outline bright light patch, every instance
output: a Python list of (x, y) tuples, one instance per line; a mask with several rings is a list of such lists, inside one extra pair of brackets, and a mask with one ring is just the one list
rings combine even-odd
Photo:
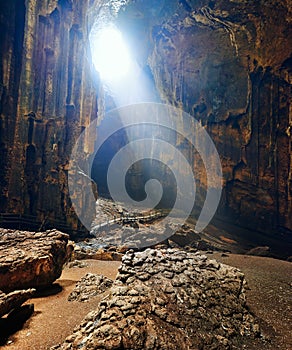
[(111, 81), (119, 79), (127, 74), (130, 66), (130, 57), (126, 46), (123, 40), (121, 33), (115, 28), (109, 27), (110, 28), (105, 28), (96, 33), (91, 35), (91, 50), (93, 62), (97, 71), (100, 73), (102, 79), (106, 81)]

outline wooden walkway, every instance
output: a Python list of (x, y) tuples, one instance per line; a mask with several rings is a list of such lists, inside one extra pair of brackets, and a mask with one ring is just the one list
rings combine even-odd
[(136, 222), (145, 223), (153, 221), (166, 216), (169, 214), (169, 210), (163, 209), (159, 210), (153, 210), (150, 212), (143, 214), (144, 213), (139, 213), (136, 215), (131, 214), (117, 217), (115, 217), (112, 219), (107, 220), (99, 224), (93, 226), (90, 232), (91, 234), (95, 235), (98, 231), (106, 229), (116, 224), (124, 225), (130, 223)]

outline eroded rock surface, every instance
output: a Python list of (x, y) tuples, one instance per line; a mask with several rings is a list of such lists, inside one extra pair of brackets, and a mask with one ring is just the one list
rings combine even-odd
[(87, 273), (76, 285), (74, 289), (70, 294), (68, 298), (69, 301), (79, 301), (83, 302), (88, 301), (91, 297), (95, 296), (104, 292), (112, 286), (113, 280), (110, 279), (103, 275), (99, 275), (90, 273)]
[(56, 230), (52, 230), (44, 232), (30, 232), (4, 229), (0, 229), (0, 244), (1, 248), (0, 265), (0, 289), (6, 292), (18, 289), (45, 287), (54, 282), (61, 274), (63, 265), (67, 260), (72, 250), (68, 235)]
[(7, 294), (0, 291), (0, 317), (8, 313), (12, 310), (19, 307), (26, 301), (34, 295), (35, 289), (29, 289), (25, 290), (19, 290), (11, 292)]
[(124, 257), (116, 280), (109, 296), (101, 301), (98, 309), (88, 314), (81, 324), (64, 343), (53, 348), (66, 350), (75, 349), (242, 349), (251, 342), (261, 342), (259, 328), (254, 318), (247, 310), (244, 291), (245, 281), (244, 276), (238, 269), (210, 260), (205, 256), (198, 253), (190, 253), (174, 249), (157, 250), (153, 249), (148, 249), (142, 252), (129, 251)]

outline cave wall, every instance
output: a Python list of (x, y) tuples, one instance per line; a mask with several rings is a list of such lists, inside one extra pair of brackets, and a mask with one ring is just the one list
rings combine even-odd
[[(1, 3), (1, 17), (0, 96), (1, 100), (0, 137), (1, 166), (0, 181), (1, 188), (0, 199), (0, 212), (5, 212), (30, 215), (40, 222), (44, 220), (66, 221), (71, 227), (77, 229), (79, 224), (73, 212), (68, 194), (67, 177), (70, 153), (80, 132), (97, 116), (97, 104), (96, 100), (98, 85), (97, 81), (93, 82), (88, 39), (88, 33), (92, 19), (88, 14), (89, 6), (99, 7), (98, 1), (70, 0), (55, 0), (45, 1), (29, 0), (25, 1), (16, 0)], [(86, 159), (90, 150), (85, 139), (84, 148), (80, 154), (86, 166)], [(77, 195), (82, 197), (82, 192)]]
[[(292, 230), (292, 172), (291, 129), (292, 123), (291, 100), (291, 63), (292, 32), (291, 28), (292, 14), (290, 1), (252, 1), (236, 0), (230, 1), (192, 0), (151, 1), (145, 2), (137, 0), (126, 5), (119, 15), (118, 22), (123, 31), (128, 35), (132, 47), (144, 47), (139, 52), (137, 59), (141, 65), (150, 66), (158, 90), (162, 101), (181, 108), (202, 123), (214, 141), (221, 159), (224, 185), (222, 198), (218, 213), (223, 217), (251, 228), (269, 232), (281, 229)], [(207, 187), (206, 179), (198, 170), (196, 175), (203, 187)], [(198, 169), (199, 158), (194, 157), (194, 169)]]
[[(282, 228), (292, 230), (292, 170), (291, 51), (291, 8), (288, 1), (202, 0), (137, 0), (133, 1), (112, 1), (118, 8), (118, 24), (127, 36), (137, 60), (143, 69), (151, 71), (162, 101), (181, 108), (202, 123), (213, 139), (220, 155), (224, 174), (224, 188), (219, 214), (243, 225), (266, 231)], [(0, 170), (0, 211), (33, 215), (41, 221), (47, 216), (52, 219), (66, 220), (73, 228), (79, 226), (68, 197), (67, 176), (70, 153), (80, 132), (98, 115), (96, 99), (99, 86), (93, 83), (88, 39), (89, 29), (103, 4), (103, 0), (52, 0), (48, 1), (26, 0), (13, 0), (0, 3)], [(80, 154), (84, 159), (84, 170), (91, 150), (86, 138)], [(198, 175), (200, 183), (207, 186), (203, 171)], [(198, 168), (199, 159), (194, 155), (194, 169)], [(76, 195), (83, 203), (82, 192)]]

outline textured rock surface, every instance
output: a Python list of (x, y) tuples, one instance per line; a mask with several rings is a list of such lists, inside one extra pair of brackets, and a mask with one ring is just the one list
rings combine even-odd
[[(123, 226), (119, 225), (106, 230), (101, 231), (96, 234), (96, 238), (92, 238), (76, 243), (73, 255), (75, 259), (118, 260), (122, 260), (123, 254), (131, 248), (138, 248), (142, 246), (153, 247), (159, 246), (166, 248), (172, 247), (175, 248), (182, 247), (189, 249), (207, 251), (228, 251), (228, 245), (212, 241), (206, 237), (195, 232), (193, 228), (185, 224), (175, 232), (169, 239), (164, 239), (168, 236), (167, 231), (171, 228), (157, 222), (151, 226), (140, 224), (135, 228), (128, 225)], [(174, 233), (176, 226), (174, 224), (171, 229)]]
[(112, 247), (102, 248), (100, 246), (100, 242), (94, 239), (85, 240), (87, 241), (76, 243), (73, 255), (74, 258), (79, 260), (90, 259), (100, 260), (117, 261), (121, 261), (123, 254), (116, 249), (116, 247)]
[(12, 310), (16, 308), (18, 308), (26, 301), (33, 296), (33, 295), (35, 291), (34, 289), (29, 289), (27, 290), (19, 290), (11, 292), (7, 294), (0, 291), (0, 317), (8, 313)]
[[(150, 1), (146, 4), (142, 1), (128, 2), (119, 17), (121, 27), (129, 37), (139, 61), (150, 66), (156, 85), (163, 101), (182, 108), (204, 125), (215, 143), (221, 159), (224, 178), (224, 188), (220, 210), (220, 214), (251, 228), (268, 231), (282, 227), (292, 230), (291, 154), (291, 77), (291, 48), (292, 44), (291, 21), (292, 15), (290, 1), (213, 1), (209, 0), (195, 1), (163, 1)], [(197, 187), (207, 188), (207, 180), (197, 154), (192, 154), (189, 158), (196, 170)], [(197, 204), (204, 200), (204, 192)], [(178, 135), (177, 144), (181, 142)], [(183, 141), (180, 146), (184, 149)]]
[(68, 242), (68, 235), (56, 230), (52, 230), (44, 232), (31, 232), (12, 230), (0, 229), (0, 244), (1, 248), (0, 265), (0, 289), (4, 291), (12, 291), (17, 289), (21, 289), (33, 287), (44, 287), (49, 285), (60, 277), (64, 263), (67, 261), (72, 251), (72, 247)]
[(208, 259), (204, 255), (188, 253), (176, 250), (161, 250), (147, 249), (146, 251), (134, 253), (130, 251), (125, 255), (116, 280), (111, 290), (110, 296), (102, 300), (97, 310), (90, 313), (72, 335), (67, 338), (63, 344), (53, 349), (206, 349), (244, 349), (249, 343), (257, 343), (259, 349), (262, 345), (259, 337), (259, 328), (254, 318), (249, 312), (246, 306), (244, 290), (245, 281), (244, 276), (238, 269)]
[[(87, 263), (77, 260), (73, 260), (74, 261), (70, 261), (68, 264), (68, 268), (84, 268), (88, 266)], [(70, 258), (72, 259), (72, 257)]]
[(87, 301), (92, 297), (102, 293), (109, 289), (112, 285), (114, 281), (102, 275), (91, 274), (93, 273), (87, 273), (76, 285), (74, 289), (70, 294), (68, 298), (69, 301), (78, 301), (83, 302)]

